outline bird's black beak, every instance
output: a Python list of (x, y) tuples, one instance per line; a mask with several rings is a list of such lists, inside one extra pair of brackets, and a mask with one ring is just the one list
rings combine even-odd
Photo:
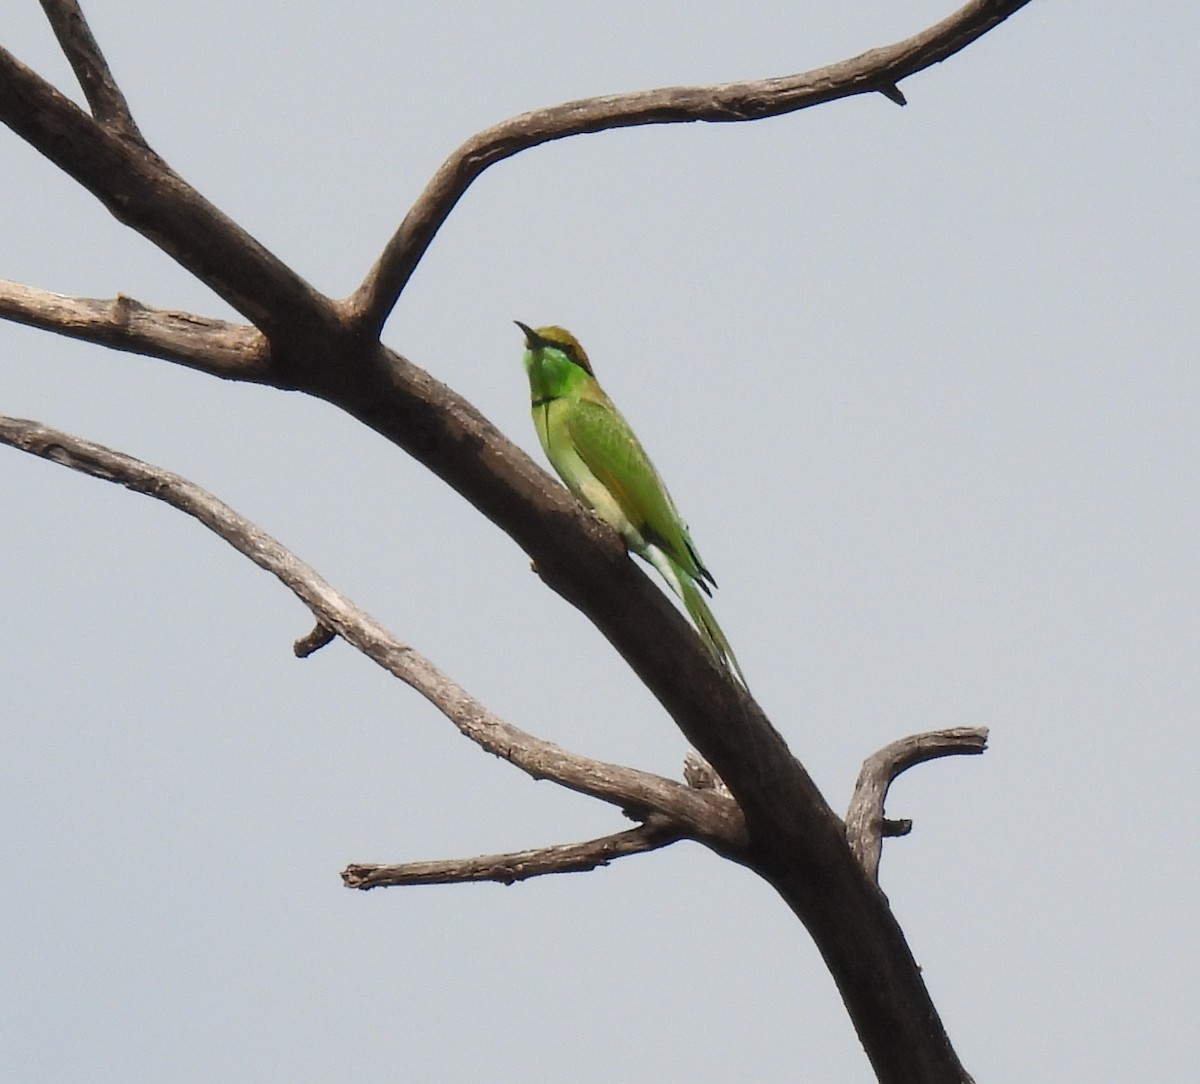
[(513, 322), (524, 332), (527, 348), (534, 349), (544, 344), (544, 340), (536, 333), (536, 331), (523, 322), (517, 320)]

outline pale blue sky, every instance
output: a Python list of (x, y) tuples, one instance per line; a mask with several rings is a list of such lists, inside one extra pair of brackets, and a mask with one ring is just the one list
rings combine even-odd
[[(916, 820), (913, 836), (886, 844), (881, 876), (961, 1057), (978, 1081), (1191, 1081), (1197, 1057), (1197, 828), (1200, 476), (1195, 90), (1200, 17), (1183, 1), (1135, 9), (1037, 1), (961, 55), (904, 83), (909, 107), (864, 97), (757, 124), (636, 129), (559, 142), (502, 163), (476, 183), (434, 244), (387, 328), (386, 341), (459, 391), (538, 458), (513, 319), (570, 326), (657, 462), (721, 586), (714, 605), (760, 701), (839, 810), (864, 756), (903, 733), (964, 723), (992, 728), (989, 754), (917, 768), (894, 788), (888, 812)], [(868, 1082), (870, 1069), (809, 938), (764, 883), (690, 844), (583, 874), (522, 884), (348, 892), (337, 877), (345, 863), (462, 856), (573, 840), (622, 828), (620, 816), (483, 756), (425, 704), (340, 643), (298, 663), (289, 648), (310, 622), (286, 591), (193, 522), (146, 499), (0, 448), (0, 841), (0, 1076), (16, 1081), (650, 1080)], [(890, 42), (949, 13), (952, 3), (690, 4), (553, 5), (94, 1), (85, 8), (146, 136), (189, 181), (326, 293), (349, 293), (444, 154), (480, 127), (522, 110), (596, 93), (796, 72)], [(421, 468), (329, 406), (0, 323), (0, 411), (51, 423), (188, 475), (254, 519), (510, 721), (578, 751), (677, 776), (685, 742), (596, 631), (542, 586), (515, 545)], [(230, 315), (223, 305), (5, 130), (0, 132), (0, 276), (56, 291)], [(34, 0), (10, 0), (0, 18), (0, 42), (79, 98)]]

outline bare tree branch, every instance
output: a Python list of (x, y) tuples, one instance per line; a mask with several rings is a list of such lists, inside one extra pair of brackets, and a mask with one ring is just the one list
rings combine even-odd
[(98, 198), (117, 220), (142, 234), (259, 327), (277, 347), (293, 344), (311, 349), (312, 340), (329, 338), (338, 321), (333, 304), (199, 194), (148, 148), (99, 123), (4, 49), (0, 48), (0, 120)]
[(542, 875), (589, 871), (608, 864), (615, 859), (661, 848), (688, 837), (686, 831), (668, 818), (653, 815), (642, 825), (623, 832), (576, 844), (558, 845), (507, 854), (484, 856), (469, 859), (417, 862), (394, 865), (352, 864), (341, 873), (346, 887), (368, 890), (376, 887), (494, 881), (509, 885), (519, 881)]
[(537, 779), (546, 779), (644, 817), (657, 812), (686, 827), (691, 835), (723, 850), (737, 849), (744, 842), (744, 829), (734, 801), (718, 795), (698, 792), (680, 783), (652, 774), (579, 756), (503, 722), (415, 650), (401, 642), (270, 536), (211, 494), (182, 477), (110, 449), (34, 422), (0, 416), (0, 442), (90, 475), (156, 498), (190, 515), (286, 585), (312, 612), (317, 620), (430, 701), (463, 735)]
[(42, 7), (61, 47), (77, 78), (96, 120), (105, 127), (143, 146), (145, 142), (133, 118), (125, 98), (115, 81), (104, 57), (77, 3), (73, 0), (41, 0)]
[(785, 114), (843, 97), (879, 92), (903, 104), (897, 82), (956, 53), (1024, 6), (1030, 0), (973, 0), (947, 19), (908, 39), (803, 74), (712, 86), (674, 87), (580, 100), (519, 115), (473, 135), (444, 162), (404, 219), (361, 286), (347, 302), (348, 316), (365, 334), (375, 338), (433, 238), (467, 188), (489, 166), (535, 146), (574, 135), (599, 132), (620, 127), (702, 121), (718, 123), (748, 121)]
[(256, 328), (176, 311), (154, 309), (124, 295), (108, 300), (69, 297), (0, 279), (0, 318), (117, 349), (160, 358), (224, 378), (277, 385), (281, 375), (272, 364), (267, 340)]
[(888, 821), (882, 816), (888, 789), (898, 775), (917, 764), (949, 755), (977, 755), (985, 752), (988, 733), (987, 728), (954, 728), (908, 736), (891, 743), (868, 758), (862, 766), (846, 818), (846, 834), (851, 850), (869, 877), (877, 882), (883, 837), (907, 834), (911, 827), (911, 821)]
[[(10, 443), (156, 496), (191, 493), (192, 513), (290, 585), (324, 624), (419, 690), (473, 740), (528, 772), (646, 815), (657, 808), (715, 849), (767, 879), (804, 923), (825, 959), (880, 1081), (960, 1082), (967, 1080), (888, 903), (847, 842), (846, 829), (755, 702), (721, 674), (681, 615), (627, 557), (616, 535), (572, 499), (461, 397), (377, 342), (380, 328), (434, 235), (466, 188), (486, 167), (521, 150), (570, 135), (638, 124), (746, 120), (787, 112), (848, 95), (877, 91), (897, 100), (897, 81), (958, 51), (1029, 0), (972, 0), (955, 15), (905, 42), (802, 76), (709, 88), (680, 88), (573, 103), (516, 117), (473, 137), (437, 172), (356, 294), (339, 306), (319, 293), (187, 185), (149, 150), (87, 115), (5, 51), (0, 50), (0, 119), (100, 199), (116, 218), (141, 233), (243, 313), (271, 342), (269, 355), (250, 340), (236, 339), (270, 374), (248, 361), (237, 346), (209, 371), (300, 389), (334, 403), (416, 457), (507, 532), (532, 558), (542, 580), (582, 611), (615, 646), (738, 800), (575, 757), (499, 722), (417, 655), (365, 618), (275, 542), (243, 522), (214, 526), (228, 510), (184, 481), (113, 453), (29, 423), (15, 423)], [(197, 349), (175, 344), (168, 313), (139, 332), (110, 343), (205, 367)], [(33, 323), (70, 334), (71, 321)], [(100, 104), (88, 94), (95, 110), (120, 111), (111, 98)], [(95, 332), (107, 318), (92, 312)]]

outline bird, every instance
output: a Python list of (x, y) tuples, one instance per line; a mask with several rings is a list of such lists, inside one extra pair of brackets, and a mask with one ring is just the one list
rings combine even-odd
[(571, 333), (559, 326), (532, 327), (514, 320), (525, 336), (524, 362), (530, 384), (532, 421), (548, 460), (572, 494), (618, 532), (628, 549), (652, 565), (682, 602), (712, 658), (745, 686), (746, 682), (732, 648), (706, 602), (717, 582), (704, 564), (667, 489), (634, 432), (598, 382), (583, 347)]

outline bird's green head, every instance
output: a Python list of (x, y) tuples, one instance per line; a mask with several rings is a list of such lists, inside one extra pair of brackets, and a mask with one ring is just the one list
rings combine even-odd
[(560, 352), (590, 375), (594, 375), (586, 353), (576, 338), (564, 328), (552, 325), (534, 329), (519, 321), (514, 321), (525, 335), (527, 349), (534, 351), (546, 349), (553, 349)]

